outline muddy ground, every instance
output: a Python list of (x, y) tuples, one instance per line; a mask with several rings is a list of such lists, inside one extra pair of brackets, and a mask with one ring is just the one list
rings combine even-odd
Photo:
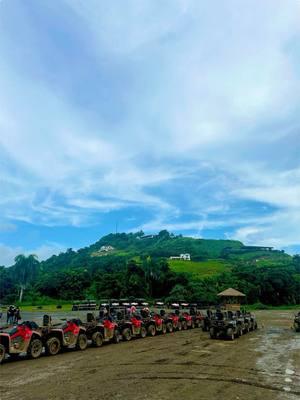
[(70, 351), (54, 357), (42, 357), (37, 360), (23, 360), (7, 362), (0, 366), (0, 399), (44, 400), (105, 399), (132, 399), (139, 400), (150, 399), (171, 400), (196, 399), (213, 400), (218, 399), (235, 400), (239, 399), (250, 400), (300, 400), (300, 335), (290, 330), (294, 312), (286, 311), (261, 311), (256, 313), (259, 323), (259, 330), (245, 335), (233, 342), (209, 339), (207, 334), (199, 329), (132, 341), (128, 343), (106, 345), (98, 349), (90, 348), (83, 352)]

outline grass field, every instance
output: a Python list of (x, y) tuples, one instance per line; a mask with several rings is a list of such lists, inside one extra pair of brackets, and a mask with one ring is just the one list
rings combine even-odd
[(169, 265), (172, 271), (179, 273), (187, 273), (192, 275), (193, 279), (197, 280), (217, 275), (230, 270), (230, 267), (231, 266), (220, 260), (212, 260), (195, 262), (195, 261), (171, 260), (169, 260)]
[(52, 312), (50, 313), (56, 312), (71, 311), (72, 307), (72, 304), (70, 303), (68, 304), (61, 304), (61, 306), (62, 308), (57, 309), (57, 305), (56, 304), (42, 305), (41, 306), (35, 305), (25, 305), (19, 304), (21, 311), (32, 312), (39, 312), (43, 311), (48, 312)]

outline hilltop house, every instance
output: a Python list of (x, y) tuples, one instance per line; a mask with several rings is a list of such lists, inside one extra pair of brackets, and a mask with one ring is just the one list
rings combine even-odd
[(191, 257), (189, 253), (184, 253), (186, 254), (180, 254), (180, 256), (170, 256), (170, 259), (175, 259), (180, 260), (191, 261)]
[(100, 251), (101, 252), (109, 252), (115, 249), (113, 248), (115, 247), (113, 247), (109, 245), (105, 246), (101, 246)]

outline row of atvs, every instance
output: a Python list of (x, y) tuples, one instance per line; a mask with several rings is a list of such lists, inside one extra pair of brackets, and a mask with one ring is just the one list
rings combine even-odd
[(38, 326), (34, 321), (26, 321), (11, 328), (4, 329), (0, 330), (0, 363), (9, 355), (11, 359), (17, 357), (24, 352), (31, 358), (38, 358), (42, 353), (44, 348), (46, 355), (55, 355), (64, 349), (73, 348), (81, 350), (86, 349), (89, 343), (96, 347), (101, 347), (104, 342), (110, 342), (117, 343), (121, 340), (128, 341), (136, 337), (144, 338), (147, 336), (170, 333), (176, 330), (185, 330), (204, 326), (204, 316), (200, 311), (190, 312), (186, 310), (175, 310), (168, 312), (162, 309), (159, 313), (151, 311), (147, 309), (137, 310), (133, 313), (128, 313), (128, 309), (120, 307), (114, 314), (104, 314), (100, 312), (100, 317), (96, 318), (91, 312), (87, 314), (86, 323), (77, 318), (73, 318), (57, 324), (53, 324), (50, 316), (44, 315), (42, 326)]

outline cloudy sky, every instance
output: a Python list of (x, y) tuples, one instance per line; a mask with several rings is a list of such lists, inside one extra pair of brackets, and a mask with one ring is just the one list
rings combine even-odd
[(117, 230), (155, 232), (165, 228), (173, 232), (205, 238), (234, 238), (249, 244), (271, 245), (294, 253), (300, 249), (300, 0), (220, 0), (216, 1), (178, 0), (0, 0), (0, 264), (9, 265), (17, 253), (34, 252), (42, 259), (69, 247), (77, 248), (90, 244), (106, 233)]

